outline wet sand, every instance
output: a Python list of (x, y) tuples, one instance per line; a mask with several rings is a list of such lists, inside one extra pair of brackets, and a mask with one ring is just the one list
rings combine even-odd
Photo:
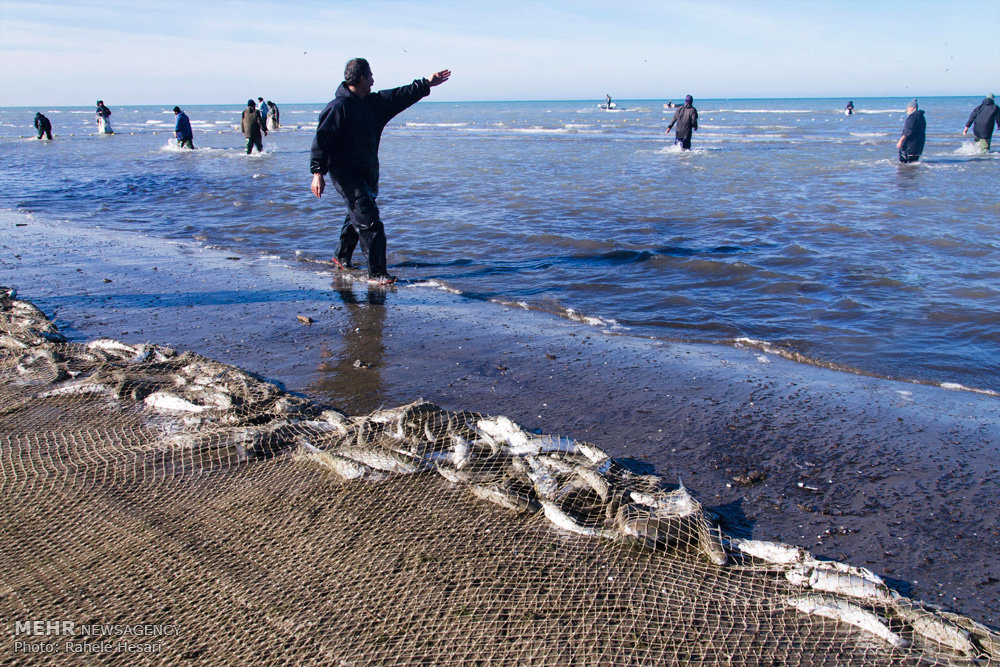
[(54, 318), (62, 331), (75, 342), (106, 336), (130, 342), (151, 342), (189, 350), (244, 368), (351, 414), (422, 398), (448, 408), (506, 415), (528, 428), (589, 441), (675, 481), (679, 478), (706, 506), (722, 515), (726, 532), (802, 545), (817, 555), (863, 565), (883, 575), (903, 593), (968, 615), (996, 628), (1000, 620), (1000, 398), (855, 375), (802, 365), (748, 348), (660, 343), (604, 333), (593, 327), (548, 316), (455, 297), (435, 289), (404, 284), (388, 291), (342, 281), (314, 269), (118, 232), (71, 228), (43, 219), (6, 212), (0, 215), (0, 285), (12, 286)]

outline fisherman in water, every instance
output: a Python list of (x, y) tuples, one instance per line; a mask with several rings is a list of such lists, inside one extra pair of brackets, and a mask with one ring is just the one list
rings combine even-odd
[(112, 112), (108, 107), (104, 105), (103, 100), (97, 100), (95, 113), (100, 132), (107, 134), (114, 134), (110, 124), (110, 116)]
[(368, 261), (369, 283), (386, 286), (397, 279), (386, 271), (386, 236), (376, 201), (379, 177), (378, 146), (383, 129), (392, 118), (430, 93), (430, 88), (442, 84), (450, 78), (451, 72), (445, 69), (401, 87), (373, 92), (374, 79), (368, 60), (357, 58), (347, 62), (343, 80), (334, 97), (320, 114), (310, 156), (311, 191), (318, 199), (325, 190), (325, 175), (329, 173), (334, 186), (346, 205), (347, 215), (342, 227), (339, 242), (333, 261), (341, 270), (351, 268), (351, 259), (358, 241)]
[(691, 144), (692, 131), (697, 131), (698, 127), (698, 114), (697, 110), (693, 105), (693, 96), (687, 95), (683, 106), (679, 107), (675, 113), (674, 117), (668, 126), (667, 131), (669, 133), (676, 123), (675, 145), (680, 145), (682, 150), (690, 150)]

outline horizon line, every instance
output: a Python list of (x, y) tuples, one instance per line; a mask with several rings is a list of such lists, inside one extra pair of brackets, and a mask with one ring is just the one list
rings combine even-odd
[[(979, 97), (977, 94), (951, 95), (895, 95), (884, 94), (876, 96), (808, 96), (788, 97), (782, 96), (760, 97), (696, 97), (694, 101), (703, 100), (713, 101), (770, 100), (847, 100), (870, 99), (904, 99), (916, 97), (929, 99)], [(500, 99), (440, 100), (422, 99), (421, 103), (444, 104), (528, 103), (545, 103), (574, 102), (587, 103), (604, 101), (601, 96), (591, 98), (537, 99)], [(47, 106), (72, 108), (93, 106), (93, 104), (59, 104), (55, 105), (36, 104), (32, 105), (0, 105), (0, 109), (22, 109)], [(612, 97), (613, 100), (637, 102), (651, 102), (683, 100), (683, 95), (675, 98), (667, 97), (643, 98), (621, 97)], [(176, 106), (177, 102), (163, 103), (115, 103), (121, 107), (143, 107)], [(212, 102), (189, 104), (188, 107), (207, 106), (246, 106), (244, 102), (225, 103)], [(329, 100), (324, 101), (286, 102), (281, 103), (290, 105), (327, 104)]]

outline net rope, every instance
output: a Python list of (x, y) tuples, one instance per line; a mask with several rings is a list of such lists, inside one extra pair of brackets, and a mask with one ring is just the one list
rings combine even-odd
[[(155, 663), (367, 664), (400, 665), (468, 662), (487, 664), (811, 664), (911, 665), (999, 664), (1000, 635), (984, 625), (901, 596), (868, 569), (821, 560), (793, 545), (740, 539), (724, 534), (687, 488), (632, 470), (593, 444), (528, 431), (505, 417), (444, 409), (422, 401), (353, 417), (287, 392), (251, 374), (189, 352), (103, 339), (83, 344), (67, 342), (46, 315), (8, 290), (0, 290), (0, 621), (7, 636), (0, 649), (3, 664), (76, 664), (80, 657), (64, 650), (41, 656), (14, 650), (29, 620), (69, 620), (81, 626), (171, 626), (169, 637), (126, 636), (138, 650), (156, 640)], [(105, 664), (134, 660), (134, 653), (93, 653)]]

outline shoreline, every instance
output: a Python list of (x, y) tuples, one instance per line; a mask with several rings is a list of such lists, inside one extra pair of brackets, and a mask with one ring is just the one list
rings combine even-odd
[(706, 506), (721, 515), (728, 533), (797, 544), (821, 556), (865, 566), (887, 577), (903, 594), (952, 609), (995, 627), (1000, 618), (1000, 399), (983, 395), (808, 366), (759, 349), (663, 342), (608, 334), (590, 326), (543, 313), (456, 297), (443, 291), (404, 285), (387, 291), (346, 283), (268, 258), (235, 257), (230, 253), (129, 233), (68, 226), (37, 216), (4, 211), (0, 284), (13, 287), (48, 314), (72, 341), (109, 337), (131, 342), (150, 342), (195, 352), (261, 375), (292, 391), (352, 414), (423, 398), (451, 410), (465, 409), (509, 417), (527, 428), (593, 442), (615, 456), (648, 466), (669, 481), (681, 480)]

